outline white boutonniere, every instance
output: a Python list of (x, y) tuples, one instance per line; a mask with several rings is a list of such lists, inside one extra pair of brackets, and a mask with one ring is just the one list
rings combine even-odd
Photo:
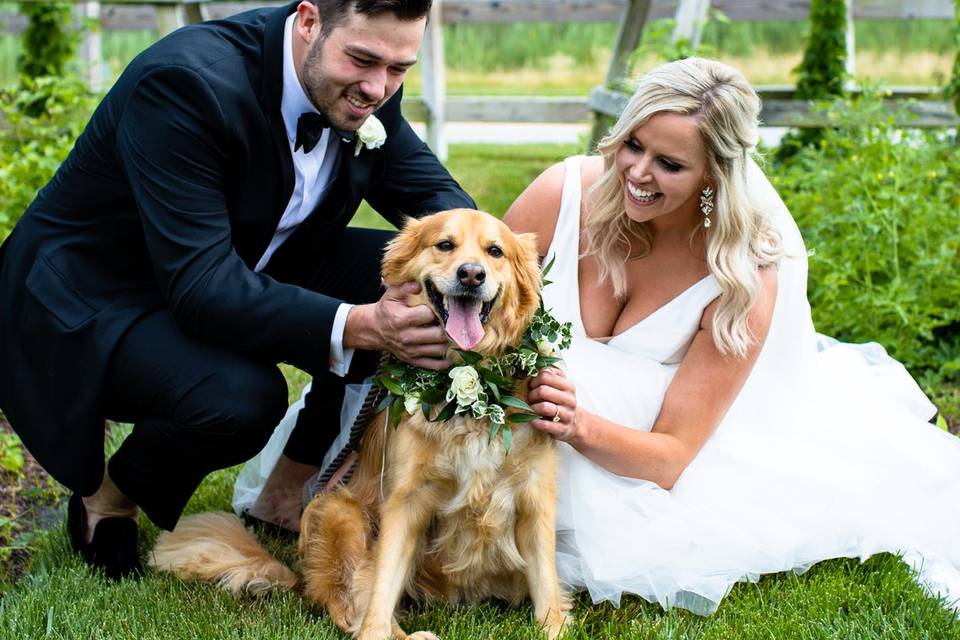
[(357, 138), (354, 157), (358, 156), (362, 148), (373, 149), (381, 147), (384, 143), (387, 137), (385, 129), (381, 122), (376, 116), (371, 114), (364, 122), (357, 131)]

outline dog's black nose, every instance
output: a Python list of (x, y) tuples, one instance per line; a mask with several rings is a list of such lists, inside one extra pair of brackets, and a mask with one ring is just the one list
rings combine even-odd
[(461, 284), (468, 287), (475, 287), (481, 285), (485, 279), (485, 270), (481, 265), (473, 263), (466, 263), (458, 267), (457, 276)]

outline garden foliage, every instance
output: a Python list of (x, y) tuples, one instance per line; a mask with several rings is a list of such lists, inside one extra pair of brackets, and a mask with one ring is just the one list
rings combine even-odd
[(37, 191), (47, 183), (69, 152), (92, 113), (96, 100), (83, 81), (76, 77), (41, 76), (36, 78), (24, 76), (19, 85), (0, 91), (0, 121), (6, 121), (0, 131), (0, 241), (6, 238), (16, 221), (36, 195)]
[(955, 12), (955, 16), (953, 28), (953, 38), (956, 51), (951, 78), (944, 90), (945, 97), (953, 102), (955, 111), (960, 114), (960, 0), (954, 0)]
[(794, 70), (798, 75), (796, 91), (796, 99), (822, 99), (841, 95), (846, 74), (846, 9), (844, 0), (811, 0), (809, 22), (810, 34), (801, 64)]
[(57, 76), (62, 75), (68, 62), (72, 57), (80, 41), (81, 33), (73, 27), (72, 3), (52, 2), (21, 2), (19, 11), (29, 19), (28, 27), (22, 37), (22, 53), (18, 63), (19, 72), (27, 77), (34, 78), (50, 75)]
[(23, 2), (19, 10), (29, 18), (29, 25), (22, 38), (22, 55), (19, 61), (20, 76), (17, 83), (0, 90), (0, 241), (6, 238), (18, 218), (66, 157), (90, 116), (95, 105), (94, 97), (82, 80), (67, 70), (68, 63), (74, 54), (82, 32), (74, 26), (71, 3)]
[(960, 379), (960, 234), (960, 154), (946, 132), (895, 129), (894, 116), (876, 92), (867, 92), (863, 97), (835, 102), (827, 111), (832, 126), (824, 129), (820, 144), (803, 148), (769, 174), (794, 216), (804, 236), (810, 256), (809, 297), (818, 329), (848, 342), (879, 342), (918, 377), (930, 393), (945, 379)]
[[(847, 22), (845, 0), (811, 0), (809, 19), (809, 36), (802, 61), (794, 71), (798, 75), (795, 98), (799, 100), (822, 100), (844, 95), (844, 82), (847, 78), (845, 62), (847, 57), (846, 42)], [(788, 158), (799, 148), (820, 142), (822, 133), (820, 129), (812, 128), (791, 131), (782, 140), (777, 156), (781, 160)]]

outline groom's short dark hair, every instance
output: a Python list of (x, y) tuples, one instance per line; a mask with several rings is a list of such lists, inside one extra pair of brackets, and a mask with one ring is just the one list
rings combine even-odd
[(318, 7), (321, 24), (321, 34), (324, 38), (337, 27), (344, 23), (351, 9), (366, 16), (374, 16), (388, 11), (401, 20), (410, 21), (420, 19), (428, 14), (432, 5), (432, 0), (310, 0)]

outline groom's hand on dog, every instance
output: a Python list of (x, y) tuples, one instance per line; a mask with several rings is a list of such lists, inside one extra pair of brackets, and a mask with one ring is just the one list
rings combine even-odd
[(359, 305), (352, 308), (347, 318), (344, 336), (344, 347), (388, 351), (401, 360), (416, 366), (436, 370), (449, 366), (450, 362), (445, 357), (448, 342), (446, 334), (432, 310), (425, 305), (408, 306), (408, 297), (419, 293), (421, 289), (420, 283), (408, 282), (401, 285), (389, 286), (378, 302), (366, 305)]

